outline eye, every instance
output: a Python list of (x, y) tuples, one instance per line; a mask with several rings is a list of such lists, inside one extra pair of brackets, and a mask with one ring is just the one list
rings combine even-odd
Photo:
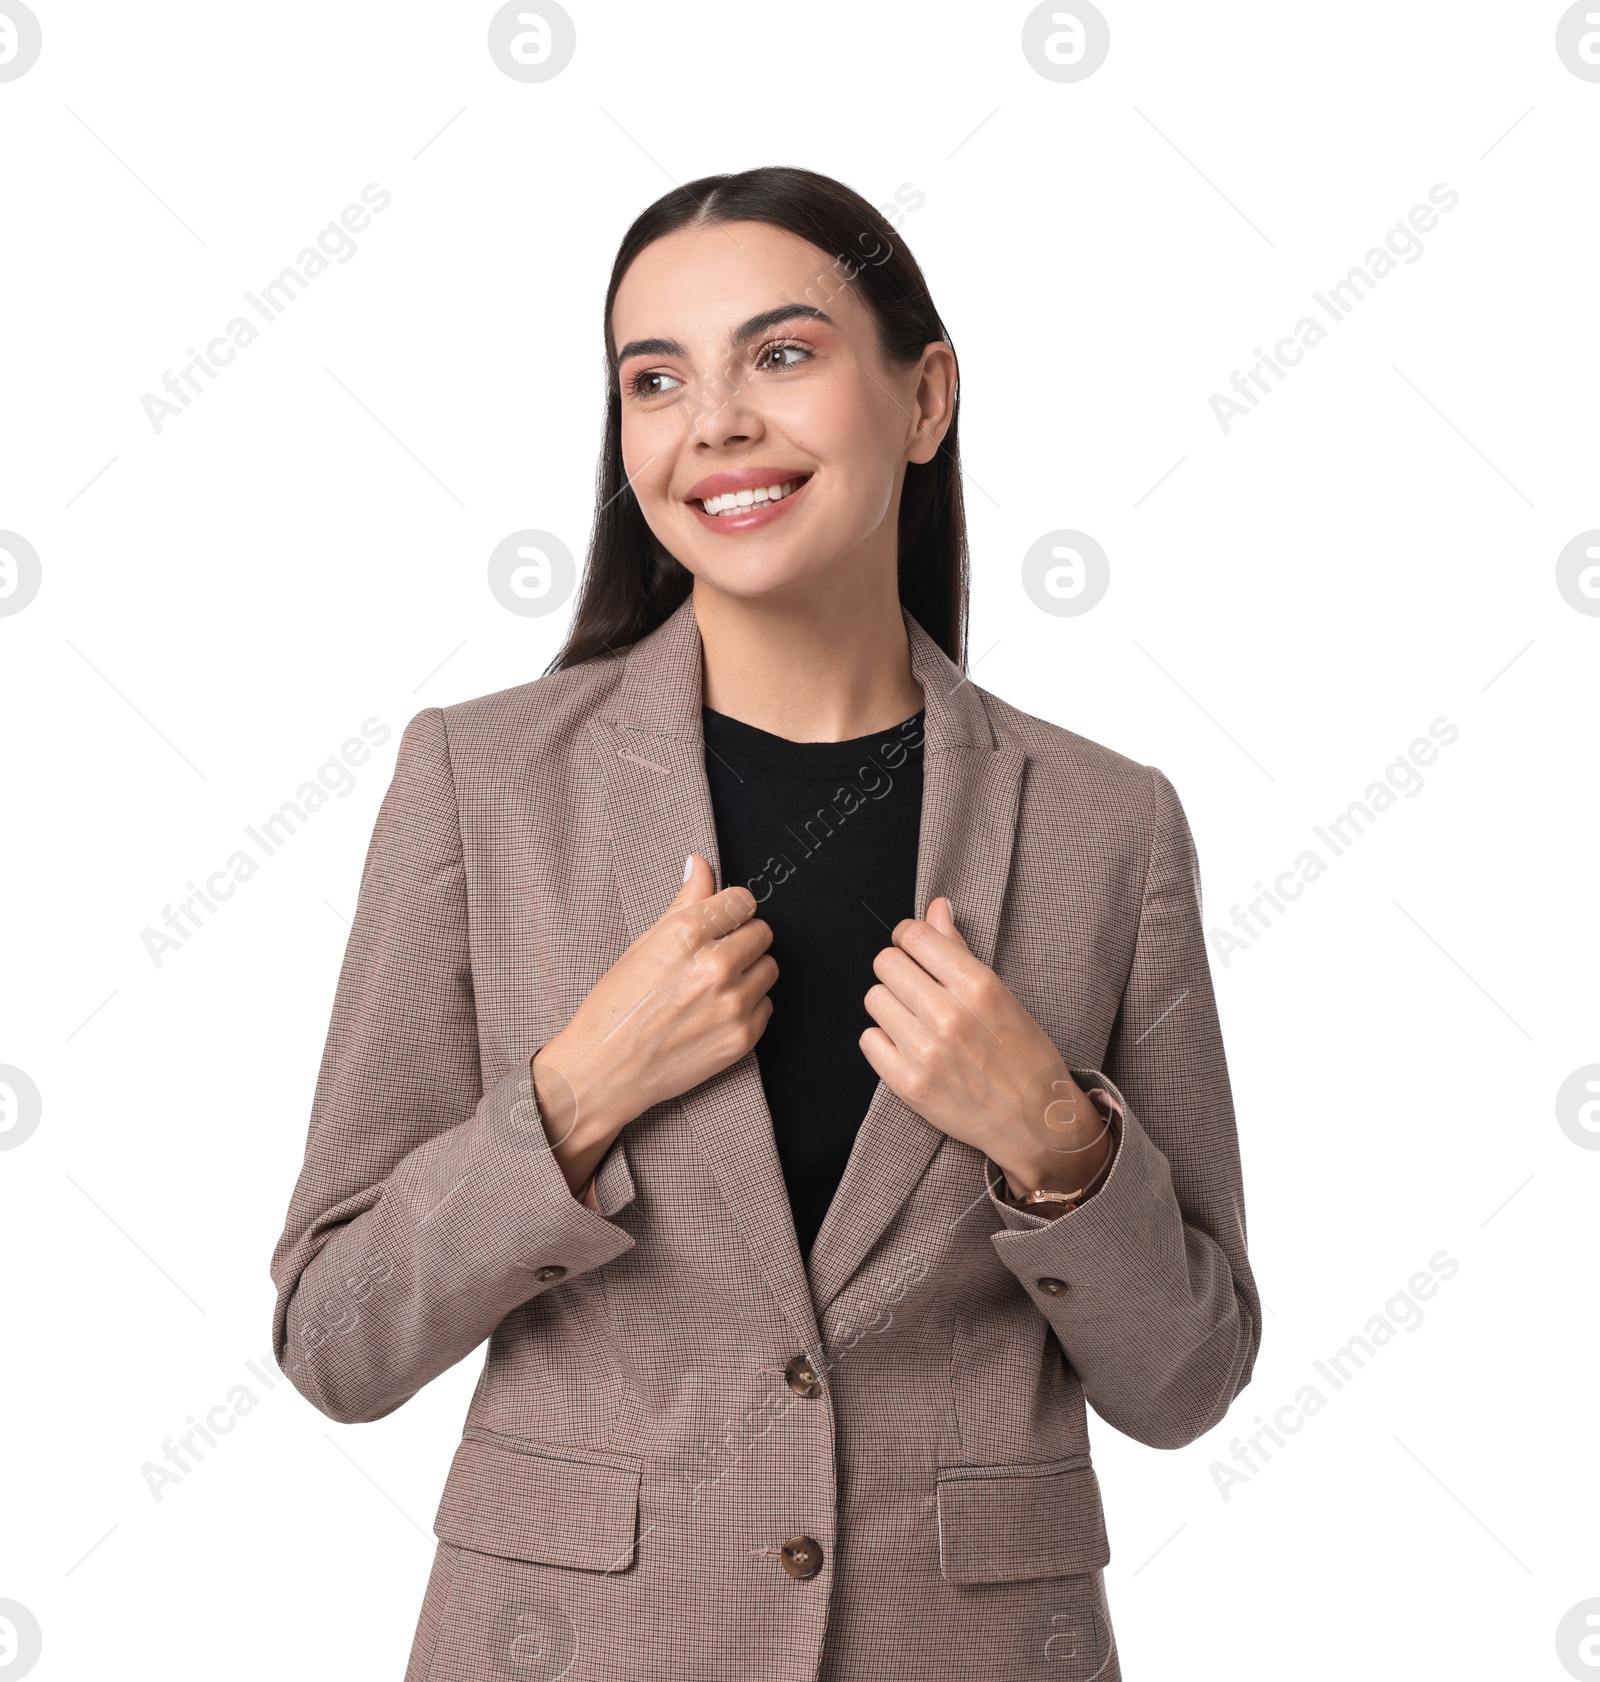
[[(815, 353), (809, 347), (796, 341), (780, 341), (763, 346), (756, 356), (756, 367), (770, 366), (780, 371), (784, 369), (800, 365), (800, 359), (811, 359)], [(769, 358), (788, 356), (791, 352), (796, 357), (795, 361), (770, 362)]]
[(627, 383), (630, 394), (639, 399), (663, 394), (668, 387), (664, 385), (654, 386), (649, 383), (655, 381), (669, 382), (673, 385), (681, 384), (674, 377), (660, 370), (645, 370), (631, 377)]

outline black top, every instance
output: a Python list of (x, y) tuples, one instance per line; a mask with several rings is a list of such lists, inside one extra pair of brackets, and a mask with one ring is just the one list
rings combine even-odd
[(758, 901), (756, 914), (774, 930), (769, 950), (780, 971), (769, 995), (774, 1009), (755, 1048), (803, 1258), (808, 1257), (879, 1079), (857, 1042), (873, 1021), (862, 1000), (877, 980), (871, 965), (899, 920), (913, 916), (923, 780), (924, 710), (895, 727), (844, 742), (794, 742), (705, 707), (703, 713), (707, 775), (716, 824), (723, 887), (745, 885)]

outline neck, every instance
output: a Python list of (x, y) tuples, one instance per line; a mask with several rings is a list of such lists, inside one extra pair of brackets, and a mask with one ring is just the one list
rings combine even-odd
[(702, 645), (705, 705), (743, 722), (794, 741), (844, 741), (892, 727), (916, 713), (925, 702), (912, 670), (909, 644), (892, 573), (884, 587), (817, 595), (803, 601), (733, 596), (696, 579), (692, 603)]

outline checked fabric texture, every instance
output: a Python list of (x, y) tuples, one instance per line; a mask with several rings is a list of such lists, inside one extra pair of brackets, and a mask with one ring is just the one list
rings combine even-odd
[(1051, 1036), (1081, 1087), (1103, 1086), (1121, 1112), (1113, 1169), (1081, 1207), (1052, 1221), (1000, 1203), (985, 1156), (933, 1128), (879, 1082), (808, 1262), (802, 1262), (754, 1053), (626, 1126), (601, 1163), (589, 1203), (573, 1197), (548, 1147), (528, 1062), (677, 892), (688, 852), (720, 869), (701, 738), (701, 647), (691, 599), (626, 651), (411, 719), (368, 851), (313, 1102), (304, 1162), (273, 1257), (275, 1356), (301, 1393), (335, 1421), (376, 1421), (484, 1344), (488, 1347), (434, 1526), (438, 1540), (405, 1682), (630, 1682), (933, 1677), (1121, 1681), (1102, 1574), (1110, 1555), (1086, 1413), (1151, 1447), (1181, 1447), (1218, 1423), (1250, 1376), (1261, 1336), (1229, 1082), (1204, 943), (1196, 856), (1183, 809), (1166, 776), (978, 689), (907, 612), (913, 668), (927, 700), (916, 910), (949, 893), (964, 936)]

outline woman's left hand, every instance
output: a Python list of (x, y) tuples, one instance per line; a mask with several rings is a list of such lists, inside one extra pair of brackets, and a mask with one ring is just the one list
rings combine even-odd
[(926, 919), (906, 918), (892, 930), (893, 944), (879, 952), (872, 967), (879, 980), (863, 999), (875, 1023), (860, 1036), (860, 1050), (885, 1084), (931, 1125), (983, 1152), (1006, 1176), (1014, 1193), (1042, 1187), (1072, 1192), (1097, 1176), (1113, 1147), (1108, 1129), (1092, 1102), (1074, 1080), (1053, 1042), (996, 973), (973, 955), (954, 923), (948, 898), (931, 901)]

